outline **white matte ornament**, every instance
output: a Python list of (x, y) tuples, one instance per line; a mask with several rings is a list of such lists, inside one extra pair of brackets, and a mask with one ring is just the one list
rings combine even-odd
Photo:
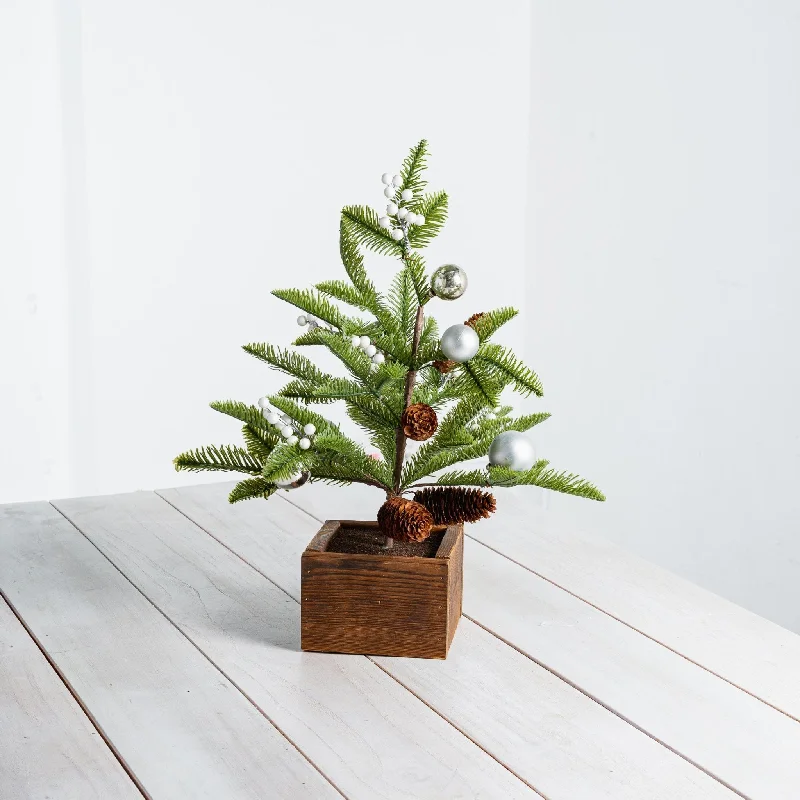
[(412, 190), (408, 189), (404, 189), (401, 194), (401, 197), (403, 201), (409, 201), (413, 198), (413, 194)]
[(385, 363), (385, 358), (383, 354), (379, 352), (372, 356), (372, 363), (378, 365)]
[(445, 330), (441, 338), (441, 349), (447, 359), (461, 363), (468, 361), (475, 356), (478, 351), (480, 344), (479, 336), (472, 327), (462, 324), (456, 324)]
[(371, 358), (377, 353), (377, 349), (374, 345), (370, 345), (364, 349), (365, 354), (369, 357)]
[(361, 336), (359, 340), (359, 343), (360, 347), (365, 348), (369, 346), (370, 346), (371, 342), (369, 337), (367, 336)]
[(388, 173), (383, 173), (381, 180), (383, 184), (388, 186), (391, 182), (392, 176)]
[(435, 270), (431, 278), (431, 290), (436, 297), (445, 300), (454, 300), (460, 298), (466, 291), (468, 284), (468, 280), (466, 272), (461, 268), (454, 264), (447, 264), (441, 266)]
[(301, 315), (299, 316), (298, 316), (296, 321), (299, 326), (303, 326), (307, 325), (309, 321), (307, 317), (305, 315)]
[(264, 397), (259, 398), (258, 403), (259, 408), (263, 410), (268, 408), (268, 399), (266, 396)]
[(290, 445), (294, 445), (298, 443), (298, 438), (296, 435), (292, 435), (286, 439), (286, 444)]
[(278, 414), (274, 412), (270, 412), (265, 415), (266, 419), (269, 424), (274, 425), (281, 422), (280, 418)]
[(392, 185), (395, 187), (401, 187), (402, 185), (402, 179), (400, 175), (394, 175), (392, 179)]
[(403, 239), (404, 235), (402, 230), (398, 229), (394, 229), (391, 234), (392, 238), (397, 241)]
[(394, 195), (395, 191), (389, 186), (387, 186), (384, 190), (384, 196), (387, 198), (392, 198)]
[(309, 449), (311, 443), (309, 439), (305, 437), (303, 437), (303, 438), (299, 440), (299, 445), (300, 449), (305, 450)]
[(497, 435), (490, 446), (488, 455), (490, 464), (503, 467), (517, 471), (524, 471), (532, 468), (536, 460), (533, 444), (529, 438), (519, 431), (506, 431)]
[(281, 435), (287, 439), (292, 436), (294, 432), (291, 426), (287, 425), (281, 429)]
[(398, 219), (402, 220), (406, 218), (409, 214), (409, 210), (406, 208), (401, 208), (397, 211), (397, 215)]
[(360, 338), (359, 336), (354, 334), (350, 338), (351, 345), (354, 347), (358, 347), (360, 344)]
[(387, 203), (386, 211), (388, 215), (392, 216), (398, 213), (398, 206), (393, 202)]
[(391, 221), (388, 216), (384, 216), (379, 218), (379, 224), (381, 228), (387, 229), (391, 227)]
[(316, 428), (314, 424), (309, 423), (304, 426), (303, 431), (306, 435), (311, 436), (316, 432)]

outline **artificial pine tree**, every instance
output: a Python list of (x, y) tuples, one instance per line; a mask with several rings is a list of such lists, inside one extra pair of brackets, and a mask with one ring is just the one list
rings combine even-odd
[[(183, 453), (174, 460), (177, 470), (231, 471), (246, 474), (229, 495), (230, 503), (251, 498), (268, 498), (280, 488), (296, 488), (309, 480), (343, 485), (361, 483), (385, 491), (387, 500), (378, 516), (389, 547), (393, 537), (418, 541), (430, 534), (431, 525), (479, 520), (496, 508), (491, 494), (467, 488), (531, 485), (597, 500), (606, 499), (596, 487), (575, 475), (550, 469), (546, 460), (536, 460), (525, 432), (550, 417), (544, 412), (514, 417), (510, 406), (499, 405), (501, 392), (508, 386), (523, 396), (542, 395), (540, 379), (506, 347), (492, 341), (495, 332), (519, 313), (511, 306), (472, 314), (463, 325), (452, 326), (440, 336), (435, 320), (424, 312), (432, 297), (452, 301), (464, 295), (467, 276), (457, 265), (443, 265), (429, 277), (420, 251), (433, 240), (446, 222), (448, 199), (444, 191), (425, 192), (426, 140), (411, 149), (398, 175), (383, 174), (386, 214), (380, 215), (366, 206), (346, 206), (340, 214), (340, 256), (348, 278), (321, 282), (313, 289), (280, 289), (271, 293), (302, 310), (297, 323), (308, 327), (293, 346), (327, 348), (342, 362), (348, 374), (344, 378), (321, 371), (304, 354), (262, 343), (246, 344), (243, 350), (292, 378), (282, 390), (251, 405), (231, 400), (211, 403), (212, 408), (243, 422), (244, 446), (203, 447)], [(310, 406), (326, 404), (342, 400), (348, 413), (381, 455), (371, 454)], [(401, 263), (386, 297), (378, 291), (365, 270), (362, 248), (398, 258)], [(452, 470), (455, 464), (489, 456), (488, 465), (468, 470)], [(406, 438), (425, 442), (412, 457), (406, 458)], [(346, 314), (335, 301), (357, 310)], [(401, 497), (415, 491), (414, 500)]]

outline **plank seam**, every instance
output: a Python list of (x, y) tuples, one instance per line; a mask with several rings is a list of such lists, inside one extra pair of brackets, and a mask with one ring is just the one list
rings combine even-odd
[[(473, 739), (450, 720), (413, 691), (369, 656), (363, 656), (371, 663), (421, 702), (454, 729), (477, 747), (495, 762), (499, 764), (544, 800), (551, 800), (516, 772)], [(176, 506), (156, 489), (155, 494), (184, 517), (196, 527), (214, 540), (250, 568), (294, 601), (299, 604), (298, 600), (287, 590), (268, 576), (236, 551), (205, 528), (181, 509)]]
[(800, 718), (777, 706), (760, 696), (687, 656), (679, 651), (621, 618), (606, 610), (554, 580), (540, 573), (514, 558), (469, 534), (465, 533), (465, 537), (493, 552), (568, 594), (646, 638), (730, 685), (796, 722), (800, 722)]
[(686, 755), (649, 732), (638, 724), (578, 685), (563, 674), (537, 659), (467, 614), (461, 614), (467, 619), (471, 621), (483, 630), (568, 685), (612, 714), (693, 766), (737, 795), (745, 800), (753, 800), (749, 796), (740, 791), (730, 784)]
[[(209, 663), (261, 714), (264, 718), (302, 757), (307, 763), (323, 777), (345, 800), (350, 800), (344, 793), (305, 753), (245, 691), (218, 665), (164, 612), (107, 556), (95, 543), (90, 537), (78, 528), (76, 524), (59, 509), (53, 506), (56, 511), (97, 550), (104, 559), (190, 644)], [(147, 794), (148, 800), (153, 800)]]
[(141, 795), (147, 800), (153, 799), (104, 730), (62, 671), (57, 665), (4, 591), (0, 587), (0, 597), (7, 605), (12, 613), (26, 632), (37, 648), (89, 721)]

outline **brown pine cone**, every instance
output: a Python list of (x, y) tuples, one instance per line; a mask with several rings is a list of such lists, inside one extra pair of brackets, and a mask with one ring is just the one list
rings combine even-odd
[(438, 360), (433, 362), (433, 366), (442, 374), (446, 374), (453, 370), (457, 366), (457, 362), (450, 360)]
[(433, 487), (417, 491), (414, 496), (414, 501), (424, 506), (431, 514), (435, 524), (455, 524), (465, 522), (474, 522), (487, 517), (496, 510), (496, 500), (492, 494), (475, 488), (455, 487)]
[(464, 322), (464, 324), (473, 328), (474, 329), (476, 324), (485, 314), (484, 312), (480, 312), (472, 315)]
[(401, 416), (401, 425), (406, 436), (416, 441), (424, 441), (430, 438), (438, 428), (438, 420), (435, 410), (427, 404), (421, 403), (415, 403), (407, 407)]
[(383, 534), (399, 541), (423, 541), (430, 536), (433, 523), (433, 519), (430, 512), (423, 506), (411, 500), (398, 496), (393, 496), (386, 500), (379, 510), (377, 516), (378, 523)]

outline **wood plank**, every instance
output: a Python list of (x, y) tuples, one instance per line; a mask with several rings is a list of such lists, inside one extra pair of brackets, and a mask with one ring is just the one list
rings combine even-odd
[[(446, 661), (379, 658), (374, 660), (484, 748), (549, 798), (692, 798), (733, 797), (733, 793), (680, 757), (471, 622), (463, 618)], [(320, 523), (276, 496), (267, 503), (226, 504), (228, 484), (161, 491), (164, 497), (298, 599), (300, 590), (298, 557)]]
[(800, 636), (589, 533), (582, 533), (550, 512), (532, 510), (521, 492), (514, 490), (500, 496), (502, 514), (469, 529), (470, 536), (495, 549), (616, 618), (800, 721)]
[[(673, 749), (749, 797), (795, 798), (800, 781), (800, 724), (734, 686), (474, 540), (466, 538), (464, 613), (497, 635)], [(294, 500), (318, 504), (313, 508), (318, 515), (326, 499), (335, 504), (334, 492), (324, 490), (313, 497), (311, 491), (290, 496)], [(522, 519), (511, 527), (502, 508), (495, 517), (502, 531), (512, 529), (520, 540), (528, 539)], [(365, 492), (351, 499), (348, 514), (368, 513), (371, 496)], [(600, 574), (609, 567), (608, 558), (595, 566)]]
[[(359, 657), (300, 652), (300, 609), (298, 603), (152, 492), (57, 502), (60, 508), (186, 635), (215, 662), (348, 797), (434, 800), (459, 797), (533, 798), (535, 793), (367, 659)], [(272, 537), (272, 525), (265, 519), (258, 535)], [(291, 565), (299, 579), (300, 551)]]
[(0, 744), (0, 796), (5, 800), (54, 797), (64, 800), (104, 800), (111, 797), (121, 800), (142, 800), (141, 794), (95, 728), (4, 600), (0, 598)]
[(191, 643), (148, 602), (89, 541), (47, 503), (0, 506), (0, 587), (152, 798), (262, 798), (267, 785), (271, 796), (287, 798), (331, 798), (341, 796)]

